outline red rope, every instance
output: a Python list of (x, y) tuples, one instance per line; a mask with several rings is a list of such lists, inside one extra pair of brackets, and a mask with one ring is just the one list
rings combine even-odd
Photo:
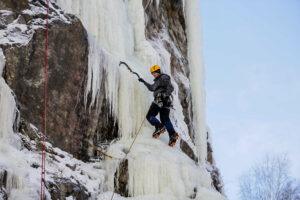
[(46, 145), (46, 139), (47, 131), (46, 133), (47, 127), (47, 103), (47, 74), (48, 56), (48, 27), (49, 9), (49, 0), (47, 0), (47, 8), (46, 27), (46, 32), (45, 51), (45, 59), (44, 82), (44, 95), (43, 122), (43, 126), (42, 151), (42, 162), (41, 181), (41, 200), (44, 200), (45, 198), (45, 169)]

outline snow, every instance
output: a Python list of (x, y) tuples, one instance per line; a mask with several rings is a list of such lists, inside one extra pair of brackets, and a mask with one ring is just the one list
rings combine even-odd
[(226, 200), (226, 198), (219, 193), (215, 192), (212, 191), (202, 187), (203, 188), (199, 188), (198, 191), (197, 195), (195, 199), (198, 200)]
[[(12, 11), (0, 10), (0, 23), (6, 28), (1, 28), (0, 33), (0, 44), (12, 46), (13, 45), (23, 46), (27, 45), (32, 38), (34, 34), (36, 29), (45, 29), (46, 24), (46, 20), (36, 16), (46, 15), (47, 11), (46, 7), (42, 6), (40, 2), (37, 1), (33, 3), (29, 3), (30, 9), (24, 10), (20, 13), (22, 14), (16, 13), (17, 17), (13, 22), (6, 25), (6, 17), (14, 14)], [(49, 23), (52, 23), (54, 21), (62, 21), (65, 23), (72, 23), (69, 16), (66, 17), (61, 10), (54, 7), (52, 2), (50, 0), (49, 6), (51, 10), (49, 17)], [(26, 23), (25, 20), (21, 14), (30, 15), (34, 17)]]
[[(28, 43), (32, 37), (33, 33), (33, 31), (29, 29), (29, 27), (25, 24), (21, 24), (19, 23), (20, 17), (20, 16), (16, 19), (5, 28), (0, 30), (0, 44), (7, 44), (11, 45), (16, 44), (20, 44), (24, 45), (28, 44)], [(0, 14), (0, 15), (4, 16), (13, 14), (10, 12), (5, 12), (1, 11)], [(4, 15), (2, 14), (5, 13)]]

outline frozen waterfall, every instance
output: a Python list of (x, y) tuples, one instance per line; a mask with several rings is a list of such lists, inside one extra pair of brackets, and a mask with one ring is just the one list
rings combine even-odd
[[(136, 77), (128, 72), (126, 68), (118, 68), (119, 60), (125, 61), (137, 72), (149, 82), (152, 78), (148, 68), (155, 64), (159, 64), (164, 72), (170, 72), (170, 55), (166, 49), (154, 49), (151, 43), (145, 39), (145, 19), (142, 1), (138, 0), (105, 0), (101, 1), (93, 0), (84, 1), (80, 0), (57, 0), (57, 3), (67, 11), (74, 14), (81, 19), (90, 34), (89, 41), (90, 45), (88, 90), (95, 99), (101, 86), (101, 79), (105, 78), (102, 71), (105, 71), (107, 87), (105, 91), (112, 105), (112, 111), (119, 121), (121, 140), (109, 147), (108, 153), (119, 158), (124, 156), (124, 149), (128, 148), (151, 103), (152, 96), (143, 85), (139, 84)], [(199, 6), (196, 0), (186, 2), (187, 23), (189, 44), (189, 56), (191, 71), (191, 83), (194, 102), (194, 124), (196, 131), (196, 148), (200, 156), (201, 165), (195, 163), (183, 153), (177, 143), (174, 149), (167, 146), (168, 138), (167, 133), (155, 141), (151, 136), (151, 129), (149, 123), (145, 122), (140, 135), (128, 157), (129, 175), (128, 191), (130, 195), (142, 199), (181, 199), (187, 199), (197, 191), (197, 199), (203, 199), (203, 194), (208, 199), (223, 199), (223, 197), (212, 189), (210, 175), (205, 168), (206, 146), (205, 104), (204, 81), (204, 74), (201, 47), (201, 37), (199, 40), (200, 19), (196, 10)], [(179, 86), (173, 81), (175, 88), (174, 102), (176, 110), (172, 111), (171, 118), (180, 136), (186, 140), (190, 140), (187, 127), (183, 120), (183, 115), (177, 91)], [(102, 199), (109, 198), (109, 194), (113, 190), (115, 170), (119, 164), (116, 160), (107, 160), (102, 164), (106, 170), (106, 180), (105, 193), (98, 198)], [(192, 19), (191, 15), (196, 15), (196, 19)], [(163, 47), (162, 43), (155, 46)]]
[[(82, 22), (88, 32), (88, 67), (84, 97), (85, 109), (90, 112), (94, 107), (98, 115), (101, 110), (101, 96), (105, 92), (111, 114), (118, 120), (119, 132), (119, 140), (115, 140), (107, 149), (107, 153), (118, 159), (106, 159), (89, 163), (83, 162), (47, 142), (46, 171), (47, 183), (53, 183), (59, 178), (69, 177), (72, 183), (84, 185), (88, 190), (90, 200), (109, 200), (114, 190), (114, 178), (121, 161), (143, 121), (142, 127), (138, 137), (131, 151), (128, 155), (128, 176), (127, 189), (130, 197), (126, 198), (116, 194), (114, 200), (128, 199), (135, 200), (226, 200), (214, 187), (211, 176), (207, 169), (206, 157), (207, 153), (207, 136), (205, 112), (204, 67), (203, 65), (199, 5), (198, 0), (180, 0), (184, 9), (188, 42), (189, 65), (185, 67), (190, 69), (190, 77), (174, 73), (171, 81), (175, 89), (173, 101), (175, 109), (171, 110), (170, 119), (179, 135), (197, 154), (199, 162), (194, 161), (183, 152), (179, 142), (172, 148), (168, 146), (168, 134), (164, 133), (157, 139), (152, 138), (153, 127), (145, 120), (145, 116), (153, 99), (152, 93), (148, 91), (144, 85), (139, 83), (136, 76), (132, 74), (123, 66), (119, 66), (119, 61), (125, 61), (135, 71), (148, 82), (152, 82), (153, 78), (149, 71), (150, 66), (156, 64), (160, 65), (163, 72), (171, 75), (171, 54), (160, 39), (168, 40), (170, 36), (166, 26), (158, 39), (150, 41), (146, 40), (145, 13), (143, 4), (149, 5), (154, 4), (157, 11), (163, 1), (157, 0), (51, 0), (50, 7), (55, 10), (54, 1), (68, 13), (76, 15)], [(18, 133), (13, 129), (18, 118), (18, 111), (13, 92), (6, 83), (2, 75), (6, 60), (0, 47), (0, 178), (2, 172), (7, 174), (6, 188), (9, 199), (39, 199), (40, 179), (40, 164), (41, 158), (38, 139), (34, 140)], [(193, 104), (193, 127), (195, 131), (194, 139), (190, 137), (179, 95), (179, 91), (182, 86), (175, 81), (175, 76), (181, 76), (179, 80), (184, 80), (181, 84), (191, 86), (191, 92)], [(34, 11), (27, 9), (26, 14), (37, 12), (41, 17), (46, 8), (41, 4), (43, 9), (36, 6)], [(39, 138), (38, 129), (29, 124)], [(49, 187), (45, 198), (51, 199)], [(30, 146), (30, 150), (21, 145), (27, 142)], [(183, 57), (179, 51), (174, 50), (177, 57)], [(54, 11), (63, 17), (63, 12), (58, 9)], [(33, 29), (28, 38), (27, 44), (34, 33)], [(171, 48), (176, 46), (174, 42), (170, 40)], [(66, 23), (72, 23), (72, 19)], [(70, 200), (74, 197), (66, 197)]]

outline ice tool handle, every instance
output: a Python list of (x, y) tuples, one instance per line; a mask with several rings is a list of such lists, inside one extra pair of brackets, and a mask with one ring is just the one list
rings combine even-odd
[(128, 64), (122, 61), (120, 61), (119, 66), (121, 66), (121, 64), (124, 64), (131, 73), (134, 74), (140, 79), (140, 78), (139, 74), (133, 71), (132, 70), (128, 65)]

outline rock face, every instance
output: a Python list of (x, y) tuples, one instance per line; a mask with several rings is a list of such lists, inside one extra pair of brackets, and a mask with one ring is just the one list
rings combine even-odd
[(192, 124), (192, 107), (191, 90), (190, 85), (187, 85), (186, 83), (190, 73), (188, 66), (188, 59), (187, 36), (185, 30), (185, 22), (184, 9), (182, 0), (175, 0), (159, 1), (159, 5), (155, 2), (143, 0), (143, 4), (145, 11), (146, 30), (145, 33), (146, 37), (150, 42), (157, 40), (163, 40), (164, 46), (171, 55), (170, 59), (171, 63), (171, 73), (179, 87), (179, 96), (183, 110), (183, 113), (185, 117), (185, 123), (188, 125), (190, 137), (192, 138), (194, 137), (194, 130)]
[(208, 162), (210, 166), (209, 166), (208, 170), (210, 173), (212, 179), (212, 183), (216, 190), (222, 194), (224, 194), (224, 185), (222, 181), (221, 175), (218, 168), (216, 166), (213, 155), (212, 145), (210, 141), (210, 134), (211, 133), (207, 132), (207, 140), (208, 138), (207, 147), (207, 162)]
[(0, 199), (3, 200), (7, 200), (8, 198), (6, 193), (4, 189), (2, 188), (0, 188)]
[[(94, 108), (89, 111), (85, 109), (84, 97), (85, 93), (86, 76), (88, 68), (88, 43), (86, 30), (81, 23), (76, 17), (69, 15), (63, 16), (68, 20), (60, 20), (55, 18), (59, 11), (50, 9), (49, 42), (49, 50), (47, 80), (47, 134), (50, 140), (57, 146), (64, 150), (74, 154), (76, 157), (84, 160), (88, 160), (87, 147), (87, 139), (101, 138), (101, 141), (109, 141), (117, 137), (118, 129), (117, 123), (110, 123), (115, 120), (107, 110), (108, 106), (107, 102), (102, 103), (101, 112), (97, 116)], [(16, 95), (22, 119), (34, 124), (40, 130), (42, 130), (43, 124), (43, 98), (45, 55), (45, 35), (44, 24), (40, 23), (41, 28), (36, 29), (27, 45), (20, 46), (16, 45), (1, 45), (6, 58), (6, 64), (3, 75), (7, 83)], [(18, 19), (19, 23), (30, 26), (35, 23), (39, 19), (44, 20), (46, 16), (42, 13), (36, 14), (28, 14), (23, 11), (31, 5), (26, 1), (16, 1), (4, 0), (0, 5), (2, 9), (12, 10), (12, 14), (8, 16), (2, 15), (2, 24), (4, 27), (14, 20)], [(33, 5), (45, 9), (44, 1), (34, 1)], [(105, 96), (100, 97), (105, 99)], [(101, 137), (98, 135), (102, 133)]]
[(198, 162), (198, 158), (195, 154), (191, 147), (189, 146), (187, 142), (181, 139), (180, 142), (180, 147), (183, 152), (193, 160), (197, 163)]
[(12, 9), (18, 11), (25, 10), (23, 9), (29, 8), (29, 6), (28, 1), (21, 0), (23, 1), (15, 0), (2, 0), (0, 3), (0, 9), (8, 9), (6, 8)]
[(65, 200), (67, 196), (68, 197), (72, 197), (74, 199), (87, 200), (90, 196), (90, 195), (85, 187), (78, 183), (76, 184), (72, 182), (68, 179), (62, 178), (57, 178), (54, 183), (52, 182), (47, 182), (46, 185), (47, 189), (50, 193), (51, 195), (51, 199), (61, 200)]
[(0, 199), (3, 200), (7, 200), (8, 198), (5, 188), (6, 186), (7, 175), (7, 171), (5, 170), (0, 169)]
[(120, 163), (119, 168), (115, 173), (114, 178), (115, 191), (122, 196), (127, 197), (129, 196), (128, 189), (128, 185), (127, 187), (129, 177), (128, 174), (128, 160), (126, 159)]

